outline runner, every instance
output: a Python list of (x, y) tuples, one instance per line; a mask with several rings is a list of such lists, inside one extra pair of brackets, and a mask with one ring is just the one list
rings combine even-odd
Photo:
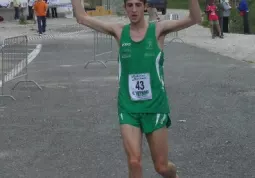
[(146, 135), (155, 169), (163, 178), (177, 178), (175, 164), (168, 162), (168, 133), (167, 128), (172, 124), (169, 117), (170, 109), (164, 84), (163, 67), (164, 55), (163, 50), (165, 37), (168, 33), (186, 28), (201, 22), (201, 15), (198, 0), (189, 0), (190, 15), (181, 20), (173, 21), (163, 20), (159, 22), (148, 23), (144, 17), (144, 13), (146, 0), (124, 0), (124, 6), (131, 23), (127, 25), (116, 23), (106, 23), (97, 19), (87, 15), (81, 5), (80, 0), (72, 0), (73, 5), (78, 23), (82, 24), (103, 33), (114, 36), (120, 46), (119, 53), (119, 80), (118, 109), (120, 126), (123, 143), (127, 155), (129, 172), (129, 178), (142, 178), (141, 153), (142, 132)]

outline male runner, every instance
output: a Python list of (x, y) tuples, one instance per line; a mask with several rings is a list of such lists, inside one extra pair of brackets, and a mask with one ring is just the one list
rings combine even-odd
[(168, 135), (167, 128), (171, 123), (169, 116), (170, 110), (164, 84), (163, 70), (164, 52), (163, 54), (164, 38), (168, 33), (186, 28), (201, 22), (200, 8), (197, 0), (189, 0), (189, 6), (190, 14), (186, 18), (176, 21), (165, 20), (154, 23), (149, 23), (144, 19), (145, 0), (124, 0), (124, 7), (130, 20), (130, 24), (126, 25), (115, 23), (107, 23), (92, 17), (88, 16), (81, 5), (80, 0), (72, 0), (73, 5), (78, 23), (82, 24), (100, 32), (111, 35), (116, 39), (119, 44), (119, 84), (118, 103), (119, 121), (121, 125), (121, 132), (125, 150), (127, 155), (129, 172), (129, 178), (142, 178), (141, 155), (142, 132), (146, 135), (155, 169), (163, 178), (177, 178), (175, 164), (168, 162)]

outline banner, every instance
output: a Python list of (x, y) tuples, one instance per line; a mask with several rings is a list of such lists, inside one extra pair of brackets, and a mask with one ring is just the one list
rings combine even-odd
[[(10, 7), (12, 2), (14, 1), (12, 0), (0, 0), (0, 6), (3, 7)], [(20, 0), (21, 6), (21, 7), (26, 8), (28, 3), (27, 0)]]
[(51, 5), (56, 5), (60, 4), (59, 0), (48, 0), (48, 4)]
[(11, 1), (9, 0), (0, 0), (0, 6), (3, 7), (8, 7)]

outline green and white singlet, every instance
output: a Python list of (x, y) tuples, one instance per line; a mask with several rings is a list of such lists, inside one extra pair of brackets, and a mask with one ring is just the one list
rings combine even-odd
[(159, 48), (157, 39), (156, 38), (156, 23), (149, 23), (147, 31), (143, 40), (136, 42), (131, 39), (130, 32), (130, 25), (124, 26), (122, 32), (120, 41), (119, 58), (119, 81), (118, 104), (118, 113), (164, 113), (166, 114), (170, 112), (170, 107), (169, 107), (167, 94), (165, 89), (164, 80), (163, 66), (164, 60), (164, 52)]

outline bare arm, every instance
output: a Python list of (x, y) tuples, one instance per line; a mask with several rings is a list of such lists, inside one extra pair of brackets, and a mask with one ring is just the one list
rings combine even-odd
[(79, 0), (72, 0), (72, 4), (74, 9), (76, 18), (78, 23), (89, 27), (97, 31), (107, 34), (117, 37), (119, 36), (118, 31), (124, 26), (117, 23), (107, 23), (92, 17), (88, 16), (84, 9), (81, 5), (81, 1)]
[(174, 21), (170, 20), (164, 20), (158, 23), (158, 35), (160, 36), (164, 35), (163, 36), (171, 32), (178, 31), (196, 24), (201, 22), (202, 21), (201, 14), (200, 6), (199, 5), (198, 0), (189, 0), (189, 16), (188, 16), (183, 19)]

